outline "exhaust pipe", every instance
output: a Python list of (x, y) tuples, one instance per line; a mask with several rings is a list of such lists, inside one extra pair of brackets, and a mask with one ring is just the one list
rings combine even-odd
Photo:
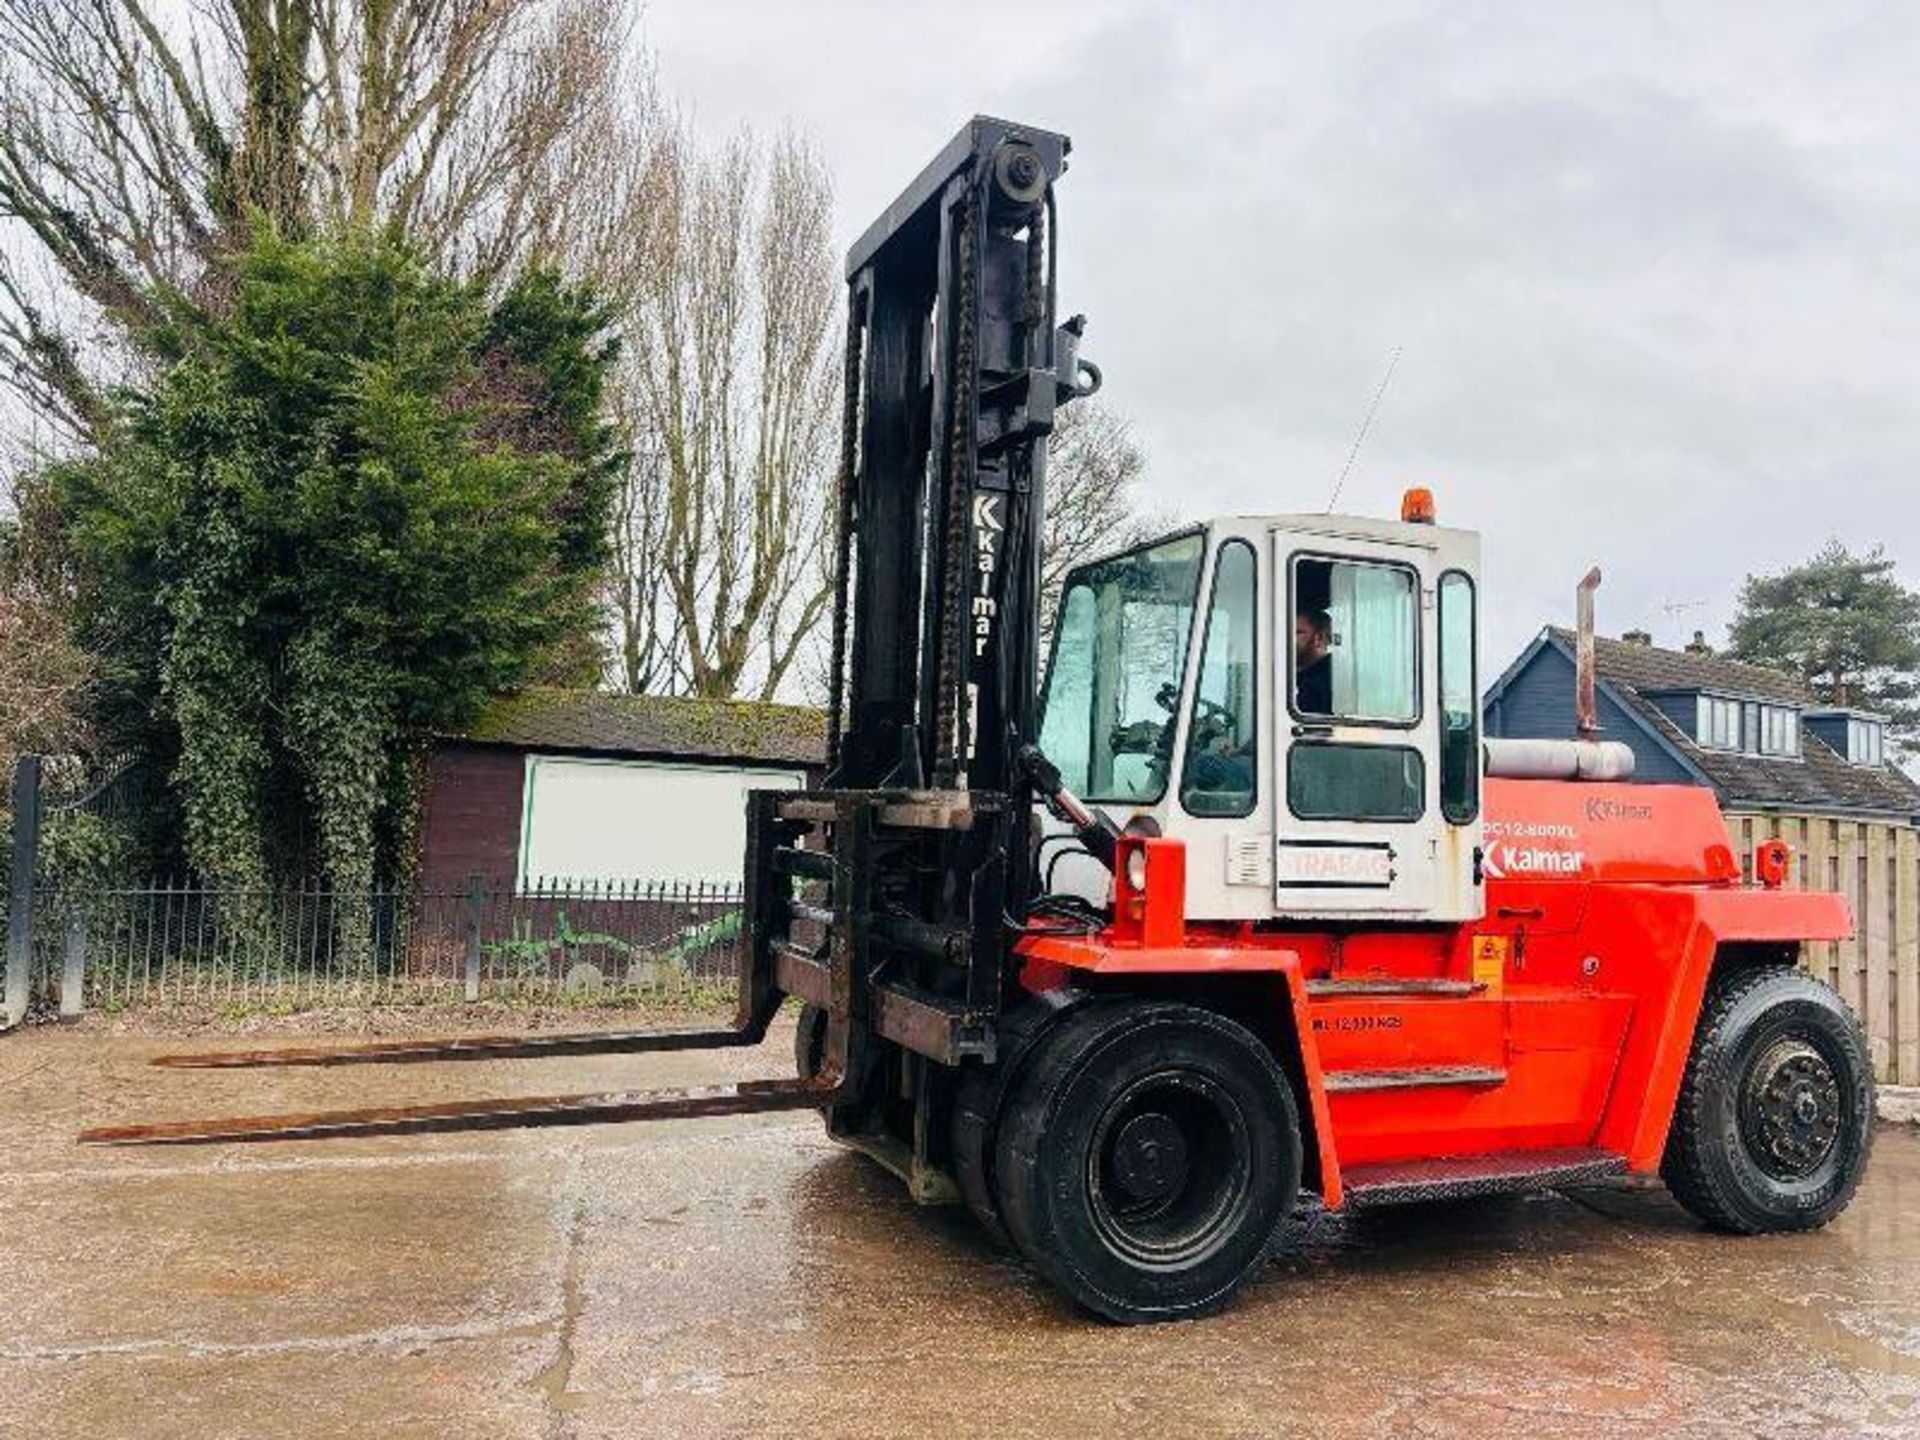
[(1634, 753), (1625, 743), (1600, 740), (1596, 693), (1595, 622), (1594, 594), (1602, 579), (1599, 567), (1591, 567), (1576, 589), (1576, 661), (1575, 706), (1576, 738), (1569, 740), (1488, 738), (1484, 743), (1486, 774), (1498, 777), (1587, 781), (1618, 781), (1630, 779), (1634, 770)]
[(1576, 591), (1576, 675), (1575, 708), (1576, 734), (1581, 741), (1597, 742), (1600, 731), (1597, 714), (1596, 683), (1594, 593), (1601, 582), (1601, 570), (1595, 565), (1580, 581)]

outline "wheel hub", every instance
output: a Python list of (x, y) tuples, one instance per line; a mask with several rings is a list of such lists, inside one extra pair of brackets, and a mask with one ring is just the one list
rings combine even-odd
[(1190, 1264), (1225, 1241), (1251, 1193), (1246, 1121), (1236, 1101), (1208, 1076), (1190, 1069), (1170, 1069), (1140, 1078), (1110, 1102), (1092, 1137), (1087, 1176), (1091, 1215), (1105, 1243), (1135, 1264)]
[(1741, 1104), (1741, 1135), (1754, 1162), (1777, 1179), (1801, 1179), (1815, 1171), (1831, 1155), (1840, 1132), (1842, 1117), (1841, 1092), (1830, 1063), (1817, 1049), (1801, 1040), (1789, 1038), (1777, 1041), (1758, 1056), (1749, 1073)]
[(1165, 1113), (1149, 1112), (1126, 1121), (1115, 1138), (1112, 1165), (1116, 1184), (1132, 1198), (1143, 1201), (1161, 1200), (1177, 1192), (1187, 1182), (1188, 1146), (1178, 1124)]

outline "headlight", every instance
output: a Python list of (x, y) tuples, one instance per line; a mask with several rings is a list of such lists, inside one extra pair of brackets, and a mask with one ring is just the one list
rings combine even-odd
[(1125, 864), (1127, 880), (1130, 887), (1137, 892), (1144, 892), (1147, 869), (1147, 855), (1144, 846), (1135, 846), (1128, 851)]

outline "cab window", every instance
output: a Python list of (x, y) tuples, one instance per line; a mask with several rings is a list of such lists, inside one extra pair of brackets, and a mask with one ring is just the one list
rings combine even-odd
[(1393, 564), (1300, 556), (1293, 563), (1294, 642), (1291, 693), (1293, 711), (1302, 718), (1407, 727), (1418, 719), (1418, 580), (1412, 568)]
[(1468, 825), (1478, 816), (1480, 755), (1475, 654), (1474, 584), (1464, 572), (1450, 570), (1441, 577), (1438, 589), (1438, 656), (1440, 735), (1440, 797), (1442, 814), (1450, 824)]
[(1346, 820), (1397, 823), (1418, 821), (1425, 813), (1425, 765), (1419, 751), (1405, 746), (1300, 741), (1288, 750), (1287, 789), (1289, 808), (1297, 818), (1309, 820)]
[(1084, 566), (1066, 576), (1053, 642), (1053, 656), (1041, 701), (1040, 746), (1059, 767), (1066, 786), (1088, 801), (1155, 803), (1165, 794), (1174, 758), (1175, 723), (1205, 548), (1203, 536), (1191, 532)]
[(1182, 773), (1181, 802), (1190, 814), (1210, 817), (1245, 817), (1255, 808), (1257, 766), (1256, 645), (1256, 582), (1254, 550), (1242, 540), (1225, 542), (1218, 554), (1198, 678), (1190, 710)]

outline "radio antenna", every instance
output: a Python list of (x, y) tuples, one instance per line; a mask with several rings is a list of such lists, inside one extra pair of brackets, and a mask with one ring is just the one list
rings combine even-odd
[(1325, 513), (1331, 513), (1349, 476), (1362, 445), (1370, 429), (1398, 363), (1403, 347), (1396, 346), (1390, 357), (1388, 365), (1376, 390), (1325, 508)]

